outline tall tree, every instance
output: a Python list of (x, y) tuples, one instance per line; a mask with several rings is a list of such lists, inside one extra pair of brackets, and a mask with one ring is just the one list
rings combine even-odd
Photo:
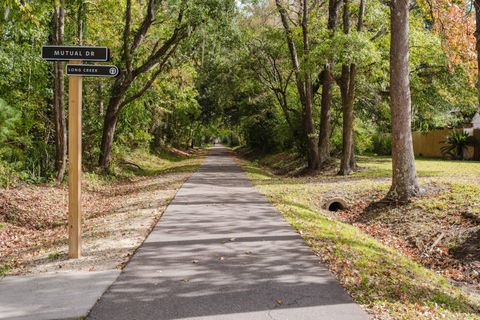
[(307, 0), (301, 0), (300, 4), (301, 12), (300, 24), (302, 29), (303, 49), (303, 70), (301, 67), (297, 52), (297, 50), (290, 25), (288, 13), (281, 0), (276, 0), (276, 6), (281, 18), (282, 24), (284, 28), (288, 45), (292, 67), (294, 71), (297, 89), (302, 106), (303, 122), (305, 135), (307, 143), (307, 152), (308, 166), (309, 170), (317, 170), (319, 167), (319, 153), (314, 124), (313, 117), (313, 85), (311, 71), (309, 67), (310, 59), (310, 50), (309, 29), (308, 20), (309, 8)]
[[(331, 123), (331, 114), (334, 80), (333, 70), (334, 66), (334, 61), (330, 60), (325, 66), (321, 76), (322, 86), (321, 106), (320, 125), (318, 145), (319, 147), (319, 162), (322, 166), (330, 157), (330, 141), (332, 128)], [(338, 10), (343, 0), (329, 0), (328, 5), (328, 16), (327, 29), (330, 30), (330, 37), (333, 37), (336, 29), (338, 16)]]
[(419, 187), (417, 181), (411, 129), (411, 101), (409, 77), (409, 49), (408, 45), (409, 35), (409, 0), (392, 0), (390, 6), (391, 32), (390, 63), (390, 101), (392, 128), (392, 164), (393, 170), (392, 185), (387, 197), (388, 199), (399, 202), (407, 202), (412, 196), (419, 194)]
[[(56, 176), (56, 183), (60, 184), (63, 180), (66, 168), (67, 143), (66, 130), (66, 124), (64, 104), (64, 62), (58, 61), (54, 63), (53, 96), (53, 102), (55, 121), (55, 144), (56, 148), (55, 163), (57, 173)], [(54, 0), (53, 27), (53, 44), (58, 45), (64, 45), (64, 32), (65, 8), (64, 0)]]
[[(120, 73), (113, 84), (105, 115), (103, 129), (100, 153), (99, 164), (103, 169), (108, 169), (114, 137), (116, 126), (120, 112), (128, 104), (143, 96), (146, 91), (150, 88), (156, 79), (164, 70), (167, 63), (176, 50), (179, 43), (184, 39), (188, 37), (189, 28), (195, 27), (184, 21), (185, 10), (187, 9), (188, 1), (184, 0), (180, 4), (173, 30), (163, 41), (160, 39), (152, 46), (151, 51), (147, 58), (143, 58), (139, 51), (140, 46), (146, 38), (152, 26), (156, 20), (156, 16), (162, 1), (160, 0), (149, 0), (147, 4), (147, 9), (140, 25), (134, 33), (132, 30), (132, 0), (127, 0), (125, 10), (125, 23), (123, 33), (123, 53), (121, 58), (122, 66)], [(133, 93), (129, 93), (130, 89), (140, 76), (150, 72), (150, 77), (141, 85), (140, 89)]]
[[(355, 63), (351, 63), (350, 65), (346, 64), (342, 65), (341, 75), (338, 81), (340, 87), (342, 106), (343, 117), (342, 140), (342, 155), (339, 173), (339, 175), (347, 175), (351, 173), (355, 170), (356, 164), (354, 150), (354, 129), (353, 124), (354, 118), (355, 86), (357, 67)], [(350, 0), (344, 0), (343, 9), (343, 30), (346, 35), (350, 32)], [(361, 32), (363, 28), (363, 17), (365, 5), (365, 0), (360, 0), (358, 14), (357, 27), (357, 31)]]

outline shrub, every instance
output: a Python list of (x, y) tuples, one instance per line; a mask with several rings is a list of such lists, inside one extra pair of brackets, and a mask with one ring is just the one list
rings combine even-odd
[(372, 141), (373, 152), (379, 155), (391, 155), (391, 147), (392, 149), (391, 140), (391, 135), (388, 133), (378, 133), (373, 136)]
[(445, 146), (441, 147), (441, 151), (444, 156), (454, 159), (459, 160), (464, 160), (464, 151), (470, 146), (475, 146), (475, 141), (474, 137), (465, 132), (456, 130), (449, 134), (444, 141), (441, 142), (445, 144)]

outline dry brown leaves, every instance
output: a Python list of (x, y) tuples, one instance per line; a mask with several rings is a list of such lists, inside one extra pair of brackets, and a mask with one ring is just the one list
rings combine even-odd
[[(421, 264), (442, 274), (455, 281), (478, 285), (480, 281), (480, 260), (468, 261), (457, 255), (447, 245), (457, 240), (463, 234), (461, 233), (478, 227), (478, 223), (468, 218), (458, 210), (449, 210), (444, 216), (439, 217), (427, 210), (423, 210), (416, 205), (418, 199), (407, 205), (400, 207), (380, 203), (382, 195), (377, 195), (376, 201), (370, 203), (362, 199), (357, 199), (348, 210), (337, 212), (337, 217), (343, 221), (353, 224), (383, 243), (398, 250)], [(448, 191), (434, 186), (429, 190), (427, 185), (427, 190), (421, 199), (428, 199)]]
[[(132, 240), (125, 244), (125, 250), (116, 250), (115, 255), (128, 256), (133, 249), (131, 245), (140, 243), (154, 224), (168, 202), (190, 173), (176, 173), (172, 172), (152, 177), (136, 177), (128, 180), (99, 184), (94, 184), (84, 181), (84, 191), (82, 196), (84, 213), (83, 229), (85, 234), (89, 238), (85, 242), (86, 250), (91, 251), (90, 264), (95, 265), (95, 261), (101, 259), (99, 249), (99, 241), (103, 238), (109, 238), (114, 241), (128, 239)], [(34, 260), (36, 256), (53, 247), (65, 246), (67, 235), (67, 225), (68, 191), (66, 186), (56, 187), (45, 185), (34, 186), (25, 184), (11, 189), (0, 189), (0, 266), (8, 265), (14, 268), (13, 273), (29, 272), (22, 269)], [(117, 257), (111, 257), (109, 264), (120, 261)], [(131, 230), (134, 226), (138, 230)], [(98, 253), (99, 257), (94, 257)]]

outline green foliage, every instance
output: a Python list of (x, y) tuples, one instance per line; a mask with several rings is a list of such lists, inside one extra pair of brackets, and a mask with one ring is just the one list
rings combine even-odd
[(425, 131), (447, 127), (453, 127), (469, 122), (476, 110), (477, 98), (475, 89), (468, 81), (468, 76), (462, 65), (452, 66), (448, 59), (447, 53), (442, 50), (441, 38), (430, 30), (424, 30), (422, 20), (417, 18), (412, 20), (410, 63), (411, 79), (413, 126), (414, 130)]
[(359, 32), (353, 31), (348, 34), (342, 32), (338, 32), (331, 36), (327, 34), (323, 34), (319, 35), (326, 40), (320, 43), (313, 52), (315, 59), (316, 57), (315, 63), (326, 63), (329, 59), (335, 61), (337, 66), (339, 67), (343, 64), (349, 64), (354, 63), (361, 67), (377, 63), (381, 60), (381, 53), (378, 47), (371, 39), (372, 35), (368, 32)]
[(53, 262), (54, 261), (59, 260), (62, 256), (62, 254), (58, 252), (53, 252), (49, 254), (47, 258), (48, 258), (48, 260)]
[(454, 159), (464, 160), (464, 151), (470, 146), (475, 146), (475, 140), (473, 136), (471, 136), (467, 133), (460, 130), (456, 130), (449, 134), (443, 142), (446, 146), (441, 147), (441, 151), (444, 156)]
[[(221, 0), (190, 0), (183, 20), (190, 26), (188, 39), (180, 44), (166, 64), (165, 70), (143, 95), (123, 109), (117, 124), (114, 146), (114, 157), (136, 148), (148, 148), (153, 151), (169, 146), (184, 148), (207, 145), (217, 137), (229, 145), (245, 144), (266, 152), (290, 150), (304, 155), (305, 147), (301, 109), (284, 32), (277, 22), (278, 16), (273, 2)], [(52, 85), (53, 69), (51, 62), (42, 61), (39, 55), (41, 45), (51, 42), (53, 2), (45, 1), (30, 2), (7, 0), (1, 2), (0, 31), (0, 123), (0, 184), (10, 184), (19, 179), (35, 182), (47, 181), (54, 176), (55, 134)], [(325, 27), (328, 13), (325, 6), (311, 10), (309, 33), (311, 50), (308, 63), (304, 62), (301, 25), (292, 24), (292, 35), (297, 46), (303, 72), (309, 70), (316, 82), (324, 65), (328, 61), (335, 61), (334, 74), (338, 78), (342, 64), (356, 63), (357, 67), (355, 110), (355, 141), (357, 153), (371, 152), (389, 154), (390, 143), (384, 134), (390, 130), (389, 87), (389, 8), (380, 2), (369, 2), (366, 7), (364, 29), (361, 33), (356, 30), (353, 18), (350, 34), (344, 34), (340, 28), (333, 34)], [(451, 62), (443, 49), (440, 35), (424, 28), (425, 13), (414, 9), (410, 19), (410, 57), (413, 130), (461, 126), (476, 110), (476, 93), (467, 71)], [(81, 1), (86, 9), (81, 17), (84, 23), (83, 41), (84, 45), (101, 45), (110, 47), (113, 64), (121, 65), (125, 2), (121, 0)], [(83, 154), (86, 171), (94, 169), (97, 163), (105, 113), (112, 89), (112, 79), (84, 78), (83, 108)], [(140, 46), (135, 58), (134, 68), (151, 53), (152, 47), (170, 35), (177, 22), (175, 17), (183, 1), (170, 0), (162, 2), (156, 21)], [(340, 154), (342, 117), (338, 85), (334, 85), (332, 149), (334, 154)], [(65, 43), (76, 43), (79, 1), (66, 1)], [(132, 32), (137, 30), (145, 13), (145, 2), (132, 1)], [(287, 111), (280, 104), (278, 88), (272, 88), (266, 78), (273, 76), (274, 81), (283, 81)], [(150, 70), (138, 77), (127, 96), (139, 91), (155, 70)], [(319, 129), (321, 87), (314, 97), (314, 125)], [(358, 15), (357, 1), (351, 7), (352, 18)]]
[[(51, 42), (52, 30), (53, 1), (29, 2), (11, 0), (2, 2), (1, 8), (7, 10), (0, 17), (0, 96), (0, 169), (2, 173), (0, 184), (11, 184), (18, 178), (34, 182), (44, 182), (52, 178), (54, 173), (55, 145), (55, 133), (52, 84), (53, 80), (53, 63), (44, 61), (40, 57), (40, 46)], [(204, 122), (197, 84), (200, 53), (198, 49), (204, 38), (208, 38), (207, 50), (219, 39), (234, 41), (231, 32), (236, 13), (235, 0), (196, 1), (189, 1), (183, 19), (190, 26), (188, 39), (180, 44), (168, 61), (164, 71), (142, 97), (124, 108), (117, 124), (114, 146), (114, 156), (136, 148), (162, 149), (165, 145), (185, 148), (206, 143), (208, 135), (213, 135), (209, 126)], [(83, 21), (83, 44), (105, 46), (111, 49), (112, 64), (121, 66), (125, 0), (103, 0), (99, 1), (66, 1), (65, 16), (65, 44), (73, 44), (78, 41), (77, 26), (79, 16)], [(83, 145), (84, 169), (92, 171), (97, 165), (104, 118), (111, 92), (112, 79), (84, 78), (83, 95)], [(135, 61), (141, 61), (147, 58), (156, 42), (169, 36), (177, 22), (177, 13), (183, 1), (163, 1), (154, 23), (137, 52)], [(145, 15), (146, 2), (132, 1), (132, 37)], [(127, 95), (138, 92), (154, 71), (150, 70), (139, 77)], [(80, 3), (84, 8), (83, 14), (79, 15)]]
[(15, 135), (15, 128), (19, 120), (19, 113), (7, 104), (4, 100), (0, 98), (0, 143), (4, 142)]
[[(276, 12), (274, 6), (263, 2), (244, 7), (247, 13), (239, 19), (240, 36), (221, 41), (223, 45), (215, 54), (208, 57), (206, 67), (201, 70), (199, 101), (202, 107), (202, 114), (208, 114), (208, 120), (219, 119), (231, 128), (240, 126), (245, 143), (250, 147), (275, 150), (291, 149), (293, 145), (301, 155), (306, 147), (294, 132), (302, 133), (300, 105), (294, 81), (290, 81), (286, 91), (290, 117), (294, 130), (287, 126), (285, 116), (276, 97), (277, 91), (264, 79), (278, 71), (285, 79), (291, 70), (290, 58), (283, 30), (277, 25), (268, 23), (268, 15), (264, 12)], [(325, 28), (315, 27), (319, 25), (326, 25), (327, 10), (312, 10), (310, 19), (311, 56), (309, 65), (303, 64), (302, 72), (307, 69), (315, 76), (328, 61), (335, 61), (334, 76), (339, 77), (342, 64), (355, 63), (358, 67), (355, 97), (355, 140), (357, 153), (371, 152), (390, 155), (391, 142), (388, 133), (390, 129), (390, 111), (388, 98), (389, 82), (389, 40), (388, 27), (389, 11), (387, 6), (374, 2), (367, 5), (364, 31), (358, 32), (353, 25), (350, 34), (337, 31), (333, 34)], [(475, 88), (469, 81), (466, 71), (460, 66), (453, 65), (444, 51), (440, 35), (424, 28), (424, 14), (414, 10), (411, 16), (410, 57), (413, 129), (420, 130), (457, 126), (463, 124), (475, 111), (476, 99)], [(342, 121), (338, 86), (334, 90), (332, 118), (333, 128), (331, 139), (333, 154), (341, 153), (342, 138)], [(299, 58), (303, 63), (301, 26), (292, 24), (292, 33), (298, 49)], [(319, 126), (321, 88), (315, 99), (314, 113), (315, 123)], [(274, 108), (266, 108), (264, 104), (267, 99)], [(355, 15), (357, 7), (353, 4), (352, 9)], [(271, 65), (274, 60), (276, 71)], [(275, 135), (267, 138), (266, 134)]]
[(379, 132), (373, 136), (372, 143), (372, 152), (378, 155), (391, 155), (391, 134), (387, 133), (381, 133)]
[(260, 150), (265, 153), (274, 151), (278, 148), (279, 144), (276, 140), (276, 136), (274, 130), (277, 120), (273, 115), (271, 111), (265, 110), (264, 112), (254, 116), (249, 117), (244, 119), (242, 125), (244, 132), (245, 139), (247, 144), (253, 148)]
[(9, 264), (3, 264), (5, 265), (0, 265), (0, 278), (6, 276), (8, 272), (12, 269), (13, 269), (13, 266)]
[(0, 166), (5, 175), (0, 180), (1, 185), (13, 183), (18, 178), (34, 181), (42, 181), (50, 176), (53, 170), (53, 156), (51, 110), (48, 106), (51, 98), (50, 78), (48, 64), (42, 61), (39, 54), (41, 45), (48, 36), (49, 5), (45, 3), (29, 6), (31, 14), (35, 16), (34, 20), (29, 18), (20, 10), (13, 5), (8, 16), (0, 20), (0, 35), (2, 39), (0, 49), (0, 94), (2, 101), (0, 105), (0, 131), (4, 133), (0, 139)]

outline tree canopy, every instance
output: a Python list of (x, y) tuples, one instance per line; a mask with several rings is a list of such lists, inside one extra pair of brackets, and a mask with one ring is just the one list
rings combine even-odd
[[(390, 108), (390, 5), (381, 1), (317, 1), (263, 0), (253, 1), (113, 0), (91, 1), (84, 0), (31, 2), (12, 0), (2, 0), (0, 23), (0, 130), (2, 166), (10, 167), (32, 180), (45, 181), (55, 176), (56, 144), (60, 144), (55, 123), (54, 93), (59, 88), (51, 85), (58, 76), (52, 63), (42, 61), (39, 54), (42, 45), (52, 43), (56, 34), (55, 7), (64, 10), (63, 43), (107, 46), (111, 49), (112, 61), (122, 71), (117, 79), (86, 79), (84, 89), (84, 153), (86, 168), (94, 169), (99, 165), (106, 169), (117, 153), (134, 148), (156, 149), (168, 145), (185, 148), (207, 144), (216, 136), (231, 145), (246, 145), (264, 152), (291, 150), (304, 157), (312, 169), (318, 169), (332, 156), (347, 156), (355, 169), (355, 154), (370, 152), (381, 154), (390, 152), (391, 113)], [(418, 131), (460, 126), (469, 121), (478, 108), (476, 84), (477, 64), (474, 9), (472, 3), (444, 0), (413, 1), (409, 8), (409, 73), (412, 107), (411, 130)]]

